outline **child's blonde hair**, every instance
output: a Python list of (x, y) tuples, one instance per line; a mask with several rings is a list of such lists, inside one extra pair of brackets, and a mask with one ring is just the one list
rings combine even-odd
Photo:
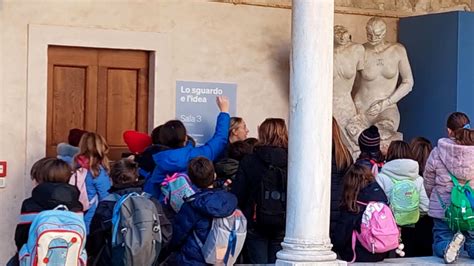
[(87, 158), (89, 161), (89, 169), (94, 177), (98, 177), (100, 170), (101, 165), (108, 173), (110, 170), (110, 164), (107, 155), (109, 151), (109, 147), (104, 137), (96, 133), (89, 132), (84, 134), (81, 138), (79, 145), (80, 152), (76, 156), (76, 158), (81, 156)]

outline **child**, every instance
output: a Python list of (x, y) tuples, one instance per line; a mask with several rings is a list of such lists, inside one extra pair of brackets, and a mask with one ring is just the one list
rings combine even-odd
[[(354, 256), (351, 243), (352, 239), (352, 234), (354, 230), (360, 231), (362, 217), (366, 206), (356, 202), (358, 201), (366, 203), (372, 201), (381, 202), (388, 204), (387, 198), (385, 194), (378, 184), (368, 168), (359, 164), (355, 164), (349, 168), (344, 178), (340, 217), (336, 227), (333, 241), (334, 249), (343, 260), (351, 262)], [(356, 262), (373, 262), (382, 261), (387, 255), (387, 253), (380, 253), (372, 254), (372, 252), (367, 250), (357, 241), (355, 249), (356, 257)]]
[(456, 112), (450, 115), (447, 122), (448, 134), (449, 138), (442, 138), (438, 141), (438, 145), (431, 153), (427, 161), (424, 174), (425, 184), (428, 195), (430, 195), (429, 216), (433, 217), (434, 222), (433, 233), (433, 250), (435, 255), (444, 258), (445, 263), (453, 263), (457, 260), (460, 250), (465, 242), (464, 246), (470, 258), (474, 258), (474, 239), (471, 231), (456, 232), (448, 226), (445, 215), (445, 209), (451, 205), (451, 194), (453, 189), (455, 178), (462, 186), (470, 181), (469, 186), (474, 186), (474, 130), (470, 129), (469, 118), (463, 113)]
[[(416, 247), (414, 256), (432, 256), (433, 254), (432, 246), (433, 242), (433, 235), (432, 231), (433, 227), (433, 220), (430, 216), (426, 215), (421, 217), (419, 221), (415, 226), (415, 237), (414, 246)], [(433, 148), (431, 142), (427, 139), (423, 137), (415, 137), (410, 143), (410, 147), (415, 160), (418, 161), (419, 167), (419, 175), (423, 177), (424, 172), (426, 163), (429, 156)]]
[(371, 126), (363, 131), (359, 136), (358, 141), (361, 153), (356, 161), (357, 164), (363, 165), (369, 168), (372, 172), (375, 177), (381, 169), (384, 163), (384, 157), (380, 149), (380, 136), (378, 128), (375, 126)]
[[(185, 202), (176, 216), (173, 225), (173, 235), (171, 243), (171, 248), (175, 250), (179, 250), (175, 255), (174, 262), (170, 265), (207, 265), (201, 251), (201, 249), (195, 237), (199, 238), (202, 243), (204, 243), (210, 231), (212, 221), (214, 217), (226, 217), (232, 214), (237, 208), (237, 199), (233, 194), (220, 189), (213, 189), (213, 184), (215, 177), (214, 167), (211, 161), (203, 157), (198, 157), (190, 161), (188, 168), (188, 174), (192, 182), (201, 190), (191, 197), (192, 200)], [(235, 253), (235, 258), (239, 255)]]
[[(111, 265), (111, 259), (112, 221), (113, 212), (116, 201), (106, 199), (100, 202), (93, 218), (90, 228), (90, 233), (87, 242), (86, 248), (88, 253), (90, 265)], [(113, 164), (110, 173), (113, 184), (109, 192), (121, 196), (134, 192), (141, 194), (143, 191), (141, 187), (142, 183), (138, 181), (138, 165), (130, 159), (122, 159)], [(166, 253), (165, 251), (171, 238), (172, 232), (171, 224), (165, 216), (161, 206), (156, 199), (152, 199), (158, 211), (162, 238), (162, 251), (160, 257)]]
[(78, 145), (83, 134), (84, 134), (88, 131), (86, 131), (76, 128), (74, 128), (69, 131), (68, 139), (68, 143), (59, 143), (57, 146), (57, 158), (65, 161), (72, 166), (73, 164), (74, 157), (79, 151)]
[(18, 251), (28, 240), (29, 230), (35, 215), (44, 210), (51, 210), (55, 208), (59, 205), (65, 205), (70, 211), (77, 212), (82, 212), (82, 205), (79, 201), (79, 190), (74, 186), (68, 184), (71, 174), (71, 169), (69, 165), (62, 160), (54, 158), (43, 158), (35, 163), (32, 167), (31, 172), (31, 178), (34, 184), (31, 197), (23, 201), (21, 209), (20, 222), (16, 227), (15, 236), (15, 241)]
[(109, 148), (104, 138), (99, 134), (88, 132), (83, 135), (79, 144), (80, 151), (78, 155), (76, 156), (75, 161), (79, 168), (83, 168), (87, 170), (87, 174), (85, 180), (87, 192), (87, 197), (89, 201), (89, 208), (85, 214), (84, 219), (87, 230), (88, 230), (99, 201), (103, 200), (109, 193), (108, 192), (111, 186), (108, 173), (109, 171), (109, 160), (107, 156)]
[(232, 183), (235, 179), (239, 165), (240, 160), (245, 156), (252, 153), (252, 146), (244, 141), (236, 141), (228, 145), (228, 157), (221, 160), (215, 164), (215, 170), (217, 174), (216, 187), (225, 187), (230, 189)]
[[(410, 214), (414, 211), (404, 209), (400, 206), (405, 206), (404, 203), (395, 208), (396, 201), (405, 202), (409, 201), (413, 198), (405, 198), (404, 195), (398, 195), (395, 193), (408, 193), (416, 198), (411, 201), (418, 203), (419, 213), (423, 216), (427, 213), (429, 202), (423, 183), (423, 178), (419, 175), (418, 162), (412, 159), (413, 158), (409, 144), (403, 141), (393, 141), (390, 145), (388, 149), (386, 162), (381, 172), (377, 175), (376, 180), (387, 196), (392, 201), (391, 204), (395, 217), (397, 217), (397, 213), (402, 214)], [(415, 223), (418, 222), (420, 216), (416, 217), (410, 215), (409, 219), (413, 218), (413, 224), (402, 224), (401, 231), (402, 240), (405, 245), (404, 251), (407, 257), (411, 257), (415, 256), (415, 251), (418, 247), (415, 243)], [(404, 180), (404, 189), (393, 191), (397, 181), (399, 185)], [(396, 222), (403, 222), (407, 218), (398, 217)], [(412, 181), (409, 183), (405, 182)]]
[(161, 144), (169, 147), (169, 149), (155, 154), (153, 156), (156, 166), (152, 174), (146, 181), (144, 191), (161, 200), (164, 198), (161, 192), (161, 184), (167, 175), (171, 175), (177, 172), (184, 172), (190, 160), (197, 157), (202, 156), (207, 158), (213, 161), (219, 157), (226, 147), (228, 139), (228, 131), (230, 122), (229, 109), (229, 100), (223, 96), (219, 96), (216, 101), (221, 112), (218, 116), (214, 136), (202, 146), (196, 147), (189, 143), (185, 126), (181, 121), (175, 120), (168, 121), (160, 128), (159, 137)]

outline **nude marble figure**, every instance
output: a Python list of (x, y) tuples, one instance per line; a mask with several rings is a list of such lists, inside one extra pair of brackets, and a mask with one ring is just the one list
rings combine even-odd
[(382, 146), (387, 146), (390, 141), (397, 139), (401, 139), (401, 133), (397, 132), (400, 121), (400, 115), (396, 104), (411, 91), (414, 83), (413, 77), (406, 50), (402, 44), (398, 43), (390, 43), (385, 40), (386, 28), (386, 24), (381, 18), (373, 17), (368, 22), (366, 26), (367, 36), (368, 41), (364, 44), (365, 52), (364, 67), (358, 74), (355, 83), (356, 88), (354, 100), (357, 111), (357, 115), (351, 119), (346, 127), (348, 134), (351, 135), (352, 140), (355, 141), (362, 130), (370, 125), (376, 125), (380, 131), (382, 142)]

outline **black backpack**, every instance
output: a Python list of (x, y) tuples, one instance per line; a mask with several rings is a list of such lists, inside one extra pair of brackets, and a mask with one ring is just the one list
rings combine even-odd
[(255, 220), (257, 228), (260, 232), (276, 233), (285, 230), (286, 218), (286, 207), (287, 185), (287, 168), (277, 167), (267, 163), (267, 170), (262, 177), (261, 182), (256, 194)]

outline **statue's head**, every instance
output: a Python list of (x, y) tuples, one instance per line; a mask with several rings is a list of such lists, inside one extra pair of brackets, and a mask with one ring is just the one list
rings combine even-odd
[(378, 17), (372, 17), (367, 23), (366, 27), (367, 37), (368, 42), (372, 45), (376, 45), (380, 43), (384, 40), (386, 33), (386, 24), (384, 20)]
[(351, 41), (351, 37), (346, 27), (345, 27), (341, 25), (337, 25), (335, 26), (334, 27), (334, 43), (340, 45), (344, 45), (350, 42)]

